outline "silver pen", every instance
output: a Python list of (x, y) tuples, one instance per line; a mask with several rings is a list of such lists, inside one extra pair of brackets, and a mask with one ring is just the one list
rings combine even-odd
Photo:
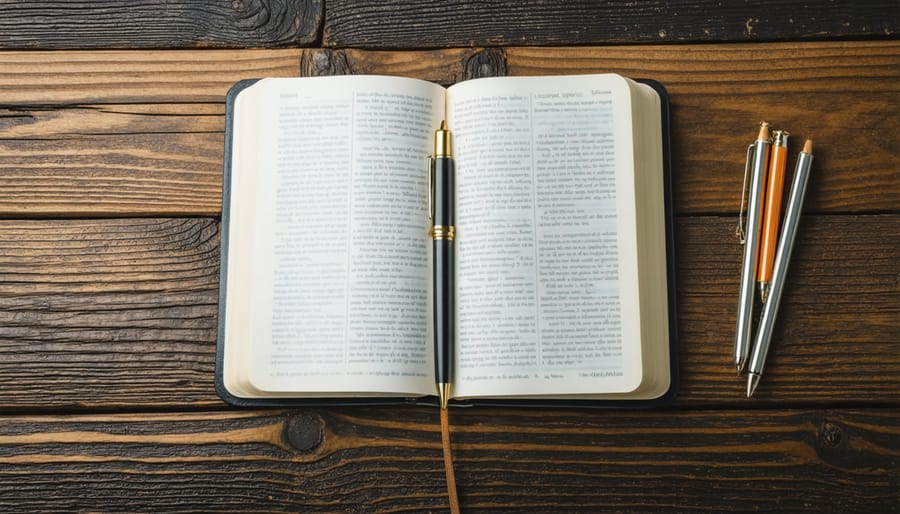
[(754, 345), (748, 371), (747, 398), (751, 397), (756, 389), (763, 371), (784, 286), (790, 257), (795, 239), (813, 157), (811, 140), (806, 140), (803, 149), (798, 157), (784, 220), (784, 225), (778, 242), (768, 300), (765, 304), (760, 325)]
[(746, 231), (737, 318), (737, 325), (734, 352), (734, 361), (738, 374), (742, 372), (746, 363), (750, 349), (754, 293), (757, 267), (761, 212), (761, 198), (771, 144), (771, 135), (768, 123), (762, 122), (756, 142), (750, 147), (755, 151), (750, 185)]

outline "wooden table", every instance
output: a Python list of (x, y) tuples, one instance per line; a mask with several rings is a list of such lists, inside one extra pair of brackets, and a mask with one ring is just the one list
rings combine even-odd
[[(322, 408), (272, 411), (228, 409), (213, 392), (225, 92), (234, 81), (250, 77), (366, 73), (401, 74), (448, 84), (476, 76), (613, 72), (657, 79), (668, 86), (673, 108), (678, 310), (682, 394), (670, 408), (650, 411), (468, 409), (453, 412), (453, 445), (464, 511), (768, 511), (883, 512), (900, 510), (900, 273), (900, 25), (897, 1), (760, 1), (751, 6), (729, 2), (478, 2), (455, 0), (414, 8), (395, 0), (213, 1), (17, 3), (0, 4), (0, 479), (0, 511), (440, 511), (448, 508), (436, 411), (424, 408)], [(767, 373), (755, 399), (748, 400), (731, 364), (741, 251), (735, 235), (745, 149), (762, 118), (793, 131), (792, 156), (805, 136), (817, 141), (812, 177)]]

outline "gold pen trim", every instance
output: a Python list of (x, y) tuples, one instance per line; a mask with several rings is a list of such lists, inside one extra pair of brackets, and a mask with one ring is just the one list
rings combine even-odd
[(452, 387), (452, 383), (438, 383), (438, 396), (441, 409), (446, 409), (451, 395)]
[(439, 129), (435, 132), (434, 151), (433, 155), (435, 158), (442, 157), (452, 157), (452, 134), (448, 128), (446, 120), (443, 120)]
[(455, 234), (455, 226), (450, 226), (434, 225), (429, 231), (429, 235), (435, 240), (447, 240), (451, 241), (454, 240)]

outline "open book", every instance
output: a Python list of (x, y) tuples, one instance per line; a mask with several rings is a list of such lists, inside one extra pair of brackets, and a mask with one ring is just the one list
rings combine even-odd
[(456, 170), (456, 339), (451, 353), (454, 403), (543, 403), (609, 400), (647, 401), (673, 395), (676, 374), (670, 204), (667, 195), (667, 104), (663, 88), (612, 75), (475, 79), (446, 88), (426, 81), (398, 77), (358, 76), (274, 79), (238, 83), (229, 95), (226, 142), (217, 372), (217, 390), (226, 401), (241, 405), (391, 401), (434, 403), (436, 391), (433, 360), (431, 252), (425, 176), (435, 130), (445, 119), (453, 133)]

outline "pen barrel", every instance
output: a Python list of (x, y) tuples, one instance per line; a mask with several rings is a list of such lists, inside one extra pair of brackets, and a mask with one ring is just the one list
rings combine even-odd
[(433, 245), (434, 341), (435, 353), (434, 357), (436, 382), (446, 384), (452, 383), (451, 370), (451, 353), (455, 340), (455, 204), (455, 165), (452, 157), (436, 155), (434, 159), (434, 212), (432, 233)]
[(769, 282), (771, 279), (775, 253), (776, 240), (778, 235), (778, 231), (783, 192), (785, 172), (787, 163), (788, 151), (786, 146), (775, 144), (772, 148), (765, 198), (765, 203), (763, 215), (763, 224), (760, 243), (758, 270), (758, 279), (762, 282)]
[(434, 194), (433, 198), (434, 204), (434, 226), (447, 227), (455, 227), (455, 207), (454, 203), (455, 183), (455, 164), (452, 157), (446, 157), (438, 156), (434, 158), (434, 173), (433, 180)]
[(755, 149), (752, 178), (750, 184), (749, 201), (747, 221), (747, 233), (744, 250), (739, 297), (735, 343), (735, 362), (739, 372), (743, 369), (750, 351), (753, 301), (757, 266), (761, 213), (761, 202), (763, 183), (766, 172), (771, 142), (759, 139), (755, 142)]
[(451, 383), (451, 351), (454, 343), (455, 323), (455, 268), (454, 241), (445, 239), (441, 240), (435, 239), (433, 243), (434, 258), (433, 263), (434, 287), (434, 305), (433, 316), (435, 352), (434, 358), (435, 370), (435, 382), (440, 383)]
[(768, 300), (764, 307), (749, 363), (749, 372), (757, 374), (762, 374), (770, 344), (781, 299), (785, 284), (788, 266), (795, 240), (811, 167), (812, 154), (800, 152), (798, 158), (785, 214), (783, 228), (778, 242)]

